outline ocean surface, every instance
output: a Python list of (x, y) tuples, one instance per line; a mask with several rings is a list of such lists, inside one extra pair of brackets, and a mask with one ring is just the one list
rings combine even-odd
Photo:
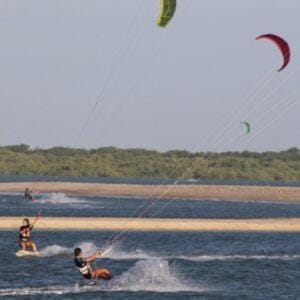
[(300, 234), (252, 233), (186, 233), (165, 232), (134, 233), (126, 234), (120, 242), (114, 244), (112, 250), (106, 254), (106, 258), (97, 260), (96, 266), (109, 268), (114, 274), (114, 278), (108, 282), (100, 281), (96, 283), (84, 281), (73, 265), (72, 252), (75, 246), (81, 247), (86, 255), (91, 254), (99, 248), (105, 249), (109, 240), (118, 233), (96, 232), (41, 232), (35, 231), (32, 237), (39, 245), (42, 257), (36, 258), (16, 258), (13, 252), (17, 250), (17, 232), (0, 232), (1, 241), (0, 248), (2, 262), (0, 276), (0, 297), (8, 299), (198, 299), (299, 299), (300, 295), (299, 281), (300, 263)]
[[(0, 267), (0, 299), (176, 299), (300, 299), (300, 233), (255, 233), (243, 232), (239, 233), (205, 232), (198, 233), (192, 232), (95, 232), (91, 231), (67, 232), (45, 232), (32, 230), (32, 240), (36, 242), (41, 253), (41, 258), (16, 258), (15, 253), (18, 249), (18, 231), (0, 231), (0, 256), (2, 260)], [(37, 202), (30, 202), (24, 199), (22, 194), (14, 193), (1, 193), (0, 198), (0, 216), (20, 216), (20, 226), (23, 216), (32, 216), (41, 211), (42, 216), (67, 216), (122, 217), (135, 216), (143, 212), (153, 203), (151, 199), (114, 198), (110, 197), (75, 197), (59, 193), (37, 195)], [(144, 213), (144, 217), (177, 218), (255, 218), (300, 217), (300, 204), (285, 203), (224, 201), (218, 199), (211, 201), (161, 200)], [(73, 248), (80, 246), (86, 256), (92, 254), (98, 249), (109, 250), (104, 258), (96, 260), (95, 267), (106, 267), (114, 273), (114, 278), (110, 281), (87, 282), (83, 280), (74, 266), (72, 256)]]
[(141, 214), (145, 217), (174, 218), (235, 218), (239, 219), (248, 218), (265, 218), (288, 217), (300, 217), (300, 204), (263, 201), (252, 202), (213, 200), (157, 200), (157, 198), (147, 198), (113, 197), (87, 197), (68, 196), (62, 193), (42, 194), (36, 196), (36, 201), (32, 202), (24, 199), (22, 193), (0, 193), (0, 216), (33, 216), (40, 212), (42, 216), (97, 217), (135, 217)]

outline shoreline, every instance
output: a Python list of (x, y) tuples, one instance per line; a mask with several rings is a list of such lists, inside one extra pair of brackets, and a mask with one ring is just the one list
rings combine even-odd
[(265, 201), (300, 203), (300, 187), (266, 186), (256, 186), (216, 185), (151, 185), (129, 184), (115, 184), (93, 183), (56, 182), (55, 182), (12, 182), (8, 183), (0, 183), (0, 193), (11, 192), (23, 193), (26, 187), (37, 190), (41, 193), (62, 193), (81, 196), (103, 196), (143, 198), (175, 199), (190, 200), (210, 200)]
[[(300, 233), (300, 218), (284, 218), (262, 219), (160, 219), (142, 218), (138, 219), (132, 218), (102, 218), (48, 217), (42, 217), (35, 227), (35, 230), (42, 231), (58, 231), (62, 230), (67, 231), (166, 231), (181, 232), (185, 231), (202, 232), (285, 232)], [(0, 217), (0, 231), (18, 230), (21, 224), (22, 217)]]

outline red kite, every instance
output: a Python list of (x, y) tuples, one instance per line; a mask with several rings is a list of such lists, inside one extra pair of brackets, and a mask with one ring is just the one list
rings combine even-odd
[(278, 68), (278, 72), (284, 69), (289, 63), (291, 54), (290, 53), (290, 48), (288, 43), (282, 38), (281, 37), (274, 34), (265, 34), (257, 37), (256, 40), (265, 39), (272, 41), (279, 49), (281, 51), (283, 58), (283, 64), (279, 70)]

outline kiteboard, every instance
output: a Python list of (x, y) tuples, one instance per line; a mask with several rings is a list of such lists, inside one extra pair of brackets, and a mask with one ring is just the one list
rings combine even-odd
[(32, 251), (20, 250), (18, 251), (14, 254), (18, 257), (25, 257), (27, 256), (36, 257), (40, 256), (40, 253), (36, 251), (37, 252)]

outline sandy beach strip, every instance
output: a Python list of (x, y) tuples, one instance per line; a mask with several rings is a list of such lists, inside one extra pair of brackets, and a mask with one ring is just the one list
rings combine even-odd
[[(300, 218), (287, 218), (265, 219), (153, 219), (141, 218), (137, 219), (133, 218), (86, 218), (64, 217), (42, 217), (35, 227), (36, 230), (54, 230), (75, 231), (84, 230), (107, 231), (195, 231), (209, 231), (232, 232), (300, 232)], [(22, 217), (0, 217), (0, 230), (17, 230), (21, 224)]]
[(26, 187), (35, 189), (42, 193), (63, 193), (75, 195), (98, 196), (121, 196), (145, 198), (146, 197), (166, 199), (183, 199), (190, 200), (213, 199), (248, 201), (275, 201), (300, 203), (300, 187), (285, 187), (263, 186), (207, 185), (147, 185), (125, 184), (111, 184), (89, 183), (48, 182), (13, 182), (9, 183), (0, 183), (0, 192), (18, 192), (23, 193)]

